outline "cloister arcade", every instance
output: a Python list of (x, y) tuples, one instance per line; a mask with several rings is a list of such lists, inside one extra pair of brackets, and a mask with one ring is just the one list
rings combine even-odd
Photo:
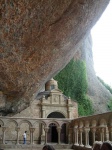
[[(48, 143), (48, 133), (50, 125), (52, 124), (56, 126), (57, 134), (57, 143), (60, 144), (62, 143), (60, 136), (61, 134), (62, 127), (65, 123), (66, 125), (66, 144), (72, 144), (78, 146), (91, 148), (95, 141), (112, 141), (112, 112), (109, 112), (105, 113), (96, 115), (78, 118), (74, 119), (56, 118), (49, 118), (43, 119), (45, 118), (40, 119), (36, 118), (24, 118), (4, 117), (0, 117), (0, 130), (1, 140), (1, 144), (22, 144), (22, 135), (24, 131), (23, 128), (24, 125), (26, 130), (28, 131), (27, 136), (27, 144), (31, 145), (32, 144), (41, 144), (40, 139), (41, 141), (41, 136), (40, 137), (36, 137), (37, 133), (37, 131), (41, 132), (42, 131), (38, 130), (39, 127), (43, 125), (45, 133), (44, 144)], [(43, 133), (39, 134), (41, 135)]]

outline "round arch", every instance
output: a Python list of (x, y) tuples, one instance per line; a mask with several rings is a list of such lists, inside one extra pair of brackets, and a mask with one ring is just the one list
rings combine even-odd
[[(49, 130), (47, 136), (48, 142), (50, 142), (57, 143), (58, 141), (58, 135), (57, 128), (58, 124), (55, 122), (49, 122)], [(61, 128), (60, 140), (62, 143), (66, 143), (66, 124), (64, 123)], [(52, 112), (46, 117), (49, 118), (65, 118), (64, 114), (60, 112), (56, 111)]]
[(9, 123), (14, 123), (16, 128), (18, 125), (17, 121), (15, 120), (8, 120), (5, 124), (6, 128), (7, 127), (11, 124)]
[(56, 111), (55, 112), (51, 112), (47, 117), (48, 118), (65, 118), (64, 114), (60, 112)]
[(26, 123), (30, 126), (28, 127), (32, 127), (33, 126), (31, 122), (27, 120), (21, 120), (18, 125), (19, 127), (24, 123)]

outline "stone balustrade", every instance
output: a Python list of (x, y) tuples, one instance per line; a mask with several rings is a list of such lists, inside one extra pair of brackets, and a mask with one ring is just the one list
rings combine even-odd
[[(46, 144), (48, 141), (48, 134), (49, 128), (51, 123), (56, 124), (56, 127), (58, 135), (58, 144), (61, 144), (60, 135), (63, 123), (64, 124), (66, 124), (67, 140), (68, 138), (67, 142), (70, 144), (74, 144), (72, 145), (81, 147), (90, 148), (93, 146), (93, 145), (95, 141), (112, 141), (112, 112), (108, 112), (106, 113), (90, 116), (77, 118), (75, 119), (66, 119), (50, 118), (44, 119), (46, 118), (41, 119), (33, 118), (19, 118), (11, 117), (0, 117), (0, 133), (2, 137), (1, 143), (6, 145), (6, 141), (11, 139), (12, 138), (14, 133), (16, 132), (15, 136), (15, 143), (17, 144), (21, 144), (20, 136), (21, 130), (22, 129), (21, 126), (23, 124), (28, 124), (29, 126), (29, 144), (36, 144), (35, 142), (35, 138), (34, 133), (37, 134), (36, 131), (37, 130), (35, 124), (40, 124), (42, 128), (41, 127), (42, 131), (41, 134), (44, 138), (44, 143)], [(6, 130), (9, 128), (10, 124), (11, 123), (15, 124), (14, 125), (14, 128), (10, 128), (11, 131), (10, 132), (11, 135), (9, 136), (9, 130)]]

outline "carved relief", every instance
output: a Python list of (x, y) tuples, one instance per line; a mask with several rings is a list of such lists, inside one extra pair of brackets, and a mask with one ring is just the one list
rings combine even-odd
[(59, 95), (53, 95), (52, 102), (52, 103), (56, 103), (59, 104)]

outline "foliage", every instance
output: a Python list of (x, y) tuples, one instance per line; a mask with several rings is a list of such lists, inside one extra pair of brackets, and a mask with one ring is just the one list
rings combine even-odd
[(110, 110), (111, 112), (112, 110), (112, 96), (109, 103), (108, 102), (108, 106)]
[(85, 61), (76, 60), (78, 61), (71, 60), (67, 66), (54, 77), (58, 82), (59, 88), (60, 89), (62, 90), (64, 94), (71, 97), (71, 99), (76, 99), (77, 103), (78, 101), (79, 115), (83, 116), (93, 114), (92, 104), (91, 104), (90, 100), (87, 96), (87, 94), (86, 96), (88, 86), (87, 83), (86, 70), (86, 66), (84, 62)]
[[(112, 95), (112, 88), (107, 84), (99, 77), (97, 77), (98, 79), (106, 88), (107, 89), (109, 90)], [(108, 102), (108, 107), (110, 110), (111, 112), (112, 110), (112, 99), (111, 97), (109, 104)]]
[(112, 95), (112, 88), (107, 84), (99, 77), (97, 77), (100, 82), (109, 90)]

